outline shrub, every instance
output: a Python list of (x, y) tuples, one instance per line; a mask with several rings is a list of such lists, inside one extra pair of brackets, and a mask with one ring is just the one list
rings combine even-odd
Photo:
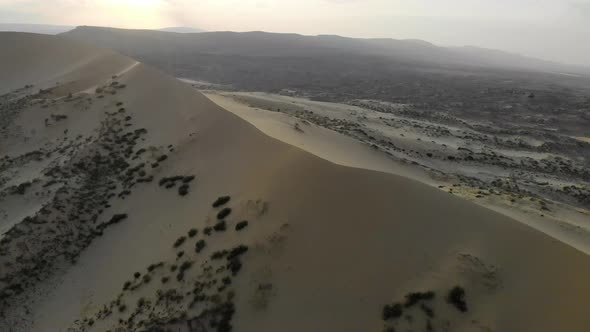
[(456, 286), (450, 290), (447, 296), (447, 302), (451, 304), (456, 307), (459, 311), (464, 312), (468, 311), (467, 307), (467, 303), (465, 301), (465, 291), (462, 287), (458, 286)]
[(142, 277), (144, 283), (149, 283), (151, 281), (151, 277), (147, 274), (143, 275), (143, 279)]
[(189, 185), (187, 184), (183, 184), (183, 185), (179, 187), (178, 192), (180, 196), (186, 196), (189, 192)]
[(141, 275), (141, 273), (140, 272), (136, 272), (135, 271), (134, 276), (136, 279), (140, 277)]
[(424, 304), (421, 304), (420, 308), (429, 318), (433, 318), (434, 316), (434, 310), (430, 307)]
[(419, 301), (424, 300), (430, 300), (434, 298), (435, 294), (432, 290), (427, 292), (415, 292), (409, 293), (405, 296), (406, 300), (404, 304), (406, 308), (410, 307), (418, 303)]
[(239, 231), (243, 229), (248, 226), (248, 221), (242, 221), (238, 223), (237, 223), (234, 230)]
[(122, 304), (118, 307), (118, 311), (122, 313), (123, 312), (126, 310), (126, 305)]
[(204, 234), (209, 235), (207, 236), (211, 235), (212, 231), (212, 228), (210, 227), (206, 227), (204, 230)]
[(248, 251), (248, 247), (244, 245), (240, 245), (240, 246), (234, 248), (230, 251), (228, 256), (227, 259), (230, 260), (231, 260), (247, 252)]
[(191, 239), (192, 238), (197, 235), (198, 231), (199, 230), (192, 228), (194, 229), (189, 230), (188, 235)]
[(219, 207), (229, 202), (230, 200), (230, 196), (222, 196), (218, 198), (217, 199), (212, 205), (214, 208)]
[(162, 162), (165, 161), (168, 157), (167, 155), (163, 155), (159, 157), (155, 160), (158, 162)]
[(228, 254), (228, 251), (226, 250), (221, 250), (223, 251), (218, 251), (214, 252), (211, 256), (211, 259), (214, 260), (220, 259), (224, 257)]
[(214, 225), (213, 229), (217, 232), (225, 231), (226, 229), (226, 222), (223, 220)]
[(198, 253), (199, 253), (205, 248), (206, 244), (206, 242), (202, 239), (198, 241), (197, 242), (195, 246), (197, 254)]
[(195, 176), (185, 176), (182, 180), (183, 183), (188, 183), (192, 182), (195, 178)]
[(232, 273), (232, 275), (236, 276), (239, 271), (241, 270), (242, 264), (238, 258), (233, 258), (235, 259), (230, 260), (227, 266), (227, 267)]
[(175, 247), (173, 248), (178, 248), (180, 246), (185, 242), (186, 238), (185, 236), (182, 236), (178, 238), (175, 242), (173, 246)]
[(231, 214), (231, 208), (223, 208), (217, 215), (217, 219), (221, 220), (222, 219), (226, 218), (227, 216)]
[(126, 281), (123, 286), (123, 290), (128, 290), (131, 285), (131, 282), (130, 281)]
[(161, 280), (162, 283), (165, 284), (169, 281), (169, 277), (162, 277)]
[(182, 273), (187, 270), (191, 267), (192, 267), (192, 262), (189, 261), (185, 261), (180, 267), (180, 269), (179, 269), (181, 273)]
[(385, 320), (396, 319), (402, 316), (403, 312), (402, 305), (398, 303), (394, 304), (384, 306), (382, 313), (382, 319)]

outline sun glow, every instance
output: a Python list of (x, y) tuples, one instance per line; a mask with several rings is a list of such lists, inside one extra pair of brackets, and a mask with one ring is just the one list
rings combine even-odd
[(162, 0), (104, 0), (100, 2), (100, 6), (112, 15), (112, 19), (115, 21), (125, 22), (128, 27), (136, 27), (140, 26), (145, 27), (156, 27), (161, 24), (162, 16), (162, 9), (166, 4), (166, 2)]

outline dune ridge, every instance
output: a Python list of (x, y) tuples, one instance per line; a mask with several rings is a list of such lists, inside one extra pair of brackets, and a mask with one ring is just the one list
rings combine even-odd
[[(86, 143), (73, 144), (72, 155), (55, 150), (52, 165), (61, 169), (97, 154), (108, 162), (117, 156), (129, 164), (125, 171), (144, 163), (130, 179), (113, 174), (104, 196), (107, 204), (86, 207), (98, 217), (85, 221), (60, 214), (55, 196), (74, 197), (82, 190), (76, 181), (64, 178), (62, 187), (70, 191), (42, 189), (50, 180), (42, 160), (19, 160), (30, 169), (31, 186), (25, 187), (22, 199), (15, 199), (8, 184), (1, 181), (0, 208), (13, 207), (41, 192), (56, 219), (30, 225), (16, 237), (10, 232), (3, 234), (0, 263), (12, 262), (13, 281), (7, 282), (6, 269), (0, 280), (3, 295), (1, 329), (19, 331), (111, 331), (174, 328), (180, 331), (200, 331), (204, 322), (216, 321), (216, 332), (226, 323), (240, 331), (347, 331), (397, 329), (468, 331), (585, 331), (589, 321), (583, 302), (590, 293), (588, 256), (511, 219), (403, 177), (337, 165), (269, 137), (183, 83), (139, 63), (119, 77), (113, 77), (135, 63), (131, 59), (55, 37), (24, 34), (0, 33), (0, 40), (29, 46), (2, 60), (2, 69), (14, 67), (2, 87), (6, 89), (52, 80), (60, 83), (49, 94), (37, 95), (35, 87), (8, 95), (10, 101), (25, 95), (36, 96), (17, 109), (7, 125), (20, 127), (20, 131), (2, 134), (3, 179), (8, 169), (14, 178), (21, 178), (25, 168), (13, 166), (25, 153), (79, 139)], [(41, 267), (28, 252), (44, 251), (61, 257), (57, 243), (67, 238), (66, 232), (49, 242), (39, 241), (25, 249), (18, 243), (50, 234), (49, 230), (65, 226), (86, 236), (73, 261), (57, 259)], [(248, 251), (239, 253), (240, 271), (233, 260), (209, 276), (200, 273), (217, 263), (212, 257), (215, 252), (247, 245)], [(194, 295), (205, 290), (194, 288), (198, 278), (226, 286), (215, 286), (197, 308), (188, 305)], [(464, 289), (468, 311), (462, 312), (445, 298), (455, 285)], [(43, 271), (20, 292), (6, 292), (16, 279), (25, 284), (25, 271)], [(405, 301), (404, 318), (383, 317), (384, 306)], [(434, 291), (435, 299), (417, 300), (418, 305), (408, 305), (406, 293)], [(169, 306), (158, 301), (163, 295), (158, 290), (177, 291), (181, 299)], [(104, 129), (119, 141), (127, 133), (134, 133), (119, 146), (99, 136)], [(54, 44), (55, 53), (32, 56), (31, 51)], [(230, 195), (230, 201), (220, 208), (210, 206), (219, 196)], [(58, 60), (61, 46), (78, 55)], [(168, 271), (175, 265), (187, 267), (182, 277)], [(44, 126), (48, 114), (68, 116)], [(241, 220), (248, 220), (248, 226), (240, 231), (234, 229)], [(87, 179), (84, 168), (70, 177)], [(111, 224), (112, 217), (123, 214), (126, 218)], [(224, 207), (232, 208), (228, 215), (219, 216)], [(82, 67), (70, 67), (75, 62), (86, 62)], [(188, 232), (192, 228), (199, 231), (193, 238)], [(90, 194), (85, 200), (102, 200)], [(48, 57), (42, 66), (38, 57)], [(100, 90), (82, 92), (95, 86)], [(133, 159), (142, 148), (146, 152)]]

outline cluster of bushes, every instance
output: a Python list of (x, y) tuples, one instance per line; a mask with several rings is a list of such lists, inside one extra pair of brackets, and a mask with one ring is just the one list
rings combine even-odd
[(181, 196), (186, 196), (189, 192), (190, 187), (189, 185), (195, 178), (194, 174), (190, 176), (178, 176), (166, 177), (162, 178), (159, 182), (159, 186), (162, 186), (168, 189), (175, 187), (177, 182), (182, 183), (178, 190), (178, 194)]
[(435, 293), (432, 291), (429, 291), (425, 292), (414, 292), (408, 293), (405, 297), (405, 301), (404, 306), (407, 308), (414, 306), (416, 304), (421, 301), (431, 300), (435, 298)]

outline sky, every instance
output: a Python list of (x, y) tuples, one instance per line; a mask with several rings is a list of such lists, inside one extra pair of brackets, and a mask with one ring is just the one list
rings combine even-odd
[(332, 34), (354, 37), (375, 38), (420, 39), (444, 46), (459, 46), (470, 45), (497, 49), (559, 62), (590, 66), (590, 0), (35, 0), (0, 0), (0, 23), (28, 23), (70, 25), (92, 25), (128, 28), (157, 28), (175, 26), (196, 27), (210, 31), (220, 30), (285, 32), (311, 35)]

